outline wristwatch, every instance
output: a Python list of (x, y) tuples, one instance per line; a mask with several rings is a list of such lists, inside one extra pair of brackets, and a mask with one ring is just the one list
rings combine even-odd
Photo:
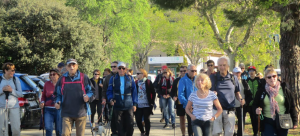
[(214, 121), (215, 120), (218, 118), (216, 116), (212, 116), (214, 117)]

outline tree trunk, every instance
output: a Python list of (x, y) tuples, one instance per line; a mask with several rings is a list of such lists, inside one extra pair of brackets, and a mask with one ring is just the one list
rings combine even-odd
[[(287, 86), (294, 94), (293, 94), (297, 99), (296, 103), (298, 106), (299, 102), (300, 80), (300, 30), (300, 17), (299, 15), (300, 11), (298, 7), (300, 5), (290, 5), (281, 11), (281, 13), (286, 16), (281, 18), (281, 28), (280, 32), (281, 36), (280, 44), (281, 56), (280, 62), (281, 74), (281, 78), (282, 82), (285, 82)], [(291, 30), (287, 30), (285, 26), (282, 25), (288, 20), (292, 20), (295, 22), (292, 27)]]
[(229, 64), (230, 68), (229, 66), (229, 71), (232, 71), (233, 69), (236, 65), (235, 62), (236, 64), (235, 60), (236, 54), (233, 54), (227, 53), (228, 56), (230, 61), (230, 66)]

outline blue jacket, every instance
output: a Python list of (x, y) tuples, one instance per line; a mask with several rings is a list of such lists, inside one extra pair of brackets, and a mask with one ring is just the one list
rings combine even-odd
[[(61, 102), (61, 116), (64, 117), (74, 117), (74, 118), (86, 116), (87, 110), (86, 104), (83, 99), (83, 95), (84, 93), (82, 89), (81, 84), (77, 83), (69, 84), (65, 84), (63, 90), (63, 94), (61, 93), (62, 83), (62, 76), (58, 81), (55, 88), (56, 102)], [(89, 76), (84, 75), (84, 86), (86, 93), (86, 94), (90, 99), (93, 94), (94, 88), (91, 82), (88, 77)], [(73, 79), (70, 78), (68, 72), (63, 75), (65, 78), (65, 82), (71, 82), (80, 81), (80, 73), (78, 70)]]
[(125, 84), (124, 95), (124, 99), (121, 98), (120, 85), (121, 87), (120, 81), (120, 77), (118, 73), (114, 78), (113, 75), (110, 79), (108, 87), (106, 94), (107, 94), (107, 99), (110, 101), (112, 99), (116, 101), (114, 105), (114, 109), (119, 110), (128, 110), (132, 108), (133, 106), (137, 106), (138, 99), (136, 85), (132, 76), (126, 75), (125, 76)]
[(188, 102), (188, 99), (191, 93), (198, 90), (195, 83), (196, 75), (193, 80), (193, 82), (188, 76), (188, 74), (187, 74), (179, 80), (178, 91), (178, 98), (180, 102), (183, 106), (183, 108), (185, 108)]

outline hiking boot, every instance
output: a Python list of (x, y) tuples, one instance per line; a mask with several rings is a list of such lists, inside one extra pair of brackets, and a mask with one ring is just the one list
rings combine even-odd
[(160, 123), (164, 123), (166, 121), (162, 118), (160, 121)]
[(174, 130), (176, 126), (174, 125), (176, 124), (172, 124), (172, 127)]
[(166, 123), (163, 128), (169, 128), (169, 127)]

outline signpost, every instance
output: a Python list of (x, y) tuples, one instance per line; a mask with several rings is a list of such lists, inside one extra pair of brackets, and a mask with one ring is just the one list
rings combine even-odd
[(148, 64), (154, 64), (169, 63), (181, 63), (185, 62), (183, 60), (183, 56), (173, 56), (171, 57), (148, 57)]

